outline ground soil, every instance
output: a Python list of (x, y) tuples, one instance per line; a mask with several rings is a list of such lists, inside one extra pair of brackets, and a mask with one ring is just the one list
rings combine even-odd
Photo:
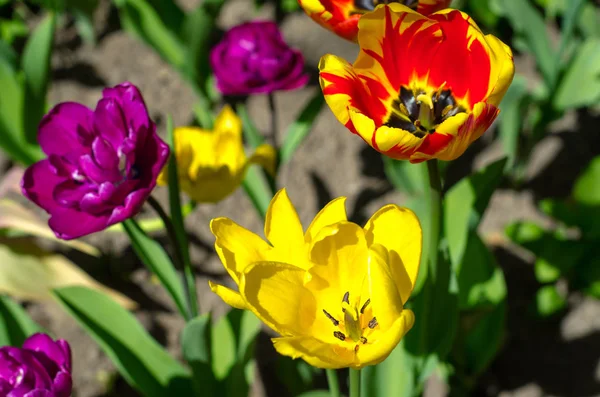
[[(533, 273), (532, 258), (504, 241), (503, 232), (506, 225), (516, 220), (529, 219), (550, 223), (536, 208), (536, 201), (545, 197), (566, 195), (577, 175), (589, 159), (600, 151), (596, 116), (582, 112), (571, 114), (559, 121), (535, 151), (525, 186), (520, 190), (502, 188), (495, 193), (481, 227), (482, 234), (495, 245), (494, 251), (508, 282), (509, 309), (507, 337), (501, 353), (484, 375), (476, 391), (476, 395), (533, 397), (549, 395), (582, 397), (600, 395), (600, 302), (578, 294), (571, 294), (567, 311), (551, 320), (541, 321), (532, 317), (528, 309), (537, 286)], [(121, 30), (115, 10), (103, 1), (95, 16), (97, 46), (82, 43), (71, 25), (61, 28), (52, 62), (54, 76), (50, 93), (50, 104), (74, 100), (94, 107), (103, 87), (129, 80), (138, 85), (144, 95), (153, 118), (162, 126), (166, 114), (171, 114), (177, 125), (191, 123), (194, 93), (172, 69), (150, 49)], [(376, 209), (387, 203), (402, 203), (403, 196), (386, 182), (380, 157), (337, 122), (327, 107), (316, 119), (312, 132), (290, 163), (283, 166), (280, 181), (296, 204), (305, 226), (322, 205), (332, 198), (344, 195), (348, 197), (347, 208), (352, 220), (362, 222)], [(179, 334), (183, 326), (167, 296), (136, 259), (122, 235), (103, 233), (86, 239), (102, 248), (106, 256), (100, 261), (70, 253), (71, 258), (101, 281), (123, 292), (140, 304), (135, 314), (143, 325), (174, 354), (178, 356)], [(115, 373), (114, 367), (92, 340), (54, 303), (28, 304), (29, 311), (44, 326), (55, 334), (70, 341), (75, 357), (75, 395), (79, 397), (136, 396)], [(201, 206), (185, 221), (193, 241), (193, 258), (203, 311), (213, 310), (218, 316), (226, 310), (222, 302), (207, 290), (207, 278), (227, 283), (224, 271), (212, 248), (214, 240), (208, 229), (208, 220), (215, 216), (227, 216), (254, 231), (262, 231), (262, 225), (242, 189), (218, 204)], [(315, 69), (321, 55), (330, 52), (353, 61), (357, 51), (355, 46), (326, 32), (301, 13), (286, 16), (281, 25), (286, 39), (305, 53), (307, 67), (313, 77), (309, 86), (298, 91), (276, 93), (277, 123), (283, 127), (290, 123), (305, 101), (318, 90)], [(492, 130), (454, 166), (456, 175), (465, 174), (502, 156), (502, 149), (491, 141)], [(250, 0), (229, 0), (219, 24), (223, 29), (253, 16)], [(249, 99), (249, 109), (259, 128), (266, 132), (270, 126), (266, 97), (258, 96)], [(256, 383), (252, 393), (255, 397), (285, 395), (268, 381)], [(528, 58), (517, 57), (517, 70), (534, 82), (537, 77)], [(272, 8), (266, 6), (257, 16), (272, 16)], [(265, 335), (261, 340), (261, 349), (271, 349)], [(185, 6), (192, 7), (197, 1), (187, 0)], [(158, 189), (159, 198), (165, 198), (164, 189)]]

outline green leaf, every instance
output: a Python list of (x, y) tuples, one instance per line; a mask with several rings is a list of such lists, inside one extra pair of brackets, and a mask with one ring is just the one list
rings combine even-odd
[(600, 101), (600, 38), (590, 38), (583, 43), (578, 49), (573, 61), (569, 66), (559, 83), (554, 98), (554, 107), (560, 110), (588, 106), (596, 104)]
[(535, 301), (535, 309), (537, 314), (541, 317), (547, 317), (557, 313), (565, 308), (567, 304), (565, 299), (559, 294), (554, 285), (549, 285), (541, 288), (537, 291)]
[(465, 368), (464, 369), (468, 374), (476, 376), (484, 372), (493, 361), (500, 349), (503, 343), (505, 335), (506, 309), (506, 303), (503, 301), (488, 312), (477, 312), (473, 315), (466, 314), (461, 320), (468, 332), (464, 335), (463, 348), (457, 345), (455, 357), (458, 356)]
[(494, 257), (477, 233), (473, 230), (470, 234), (466, 249), (462, 261), (456, 270), (459, 287), (459, 303), (461, 310), (471, 310), (476, 308), (493, 306), (498, 304), (506, 298), (507, 289), (503, 273), (497, 264)]
[(197, 395), (205, 395), (210, 396), (215, 395), (216, 381), (212, 373), (211, 362), (211, 332), (212, 324), (210, 314), (207, 313), (192, 320), (185, 327), (182, 334), (182, 349), (184, 357), (192, 369), (193, 377), (192, 377)]
[(451, 261), (454, 266), (461, 262), (467, 243), (470, 231), (476, 230), (482, 218), (494, 191), (501, 180), (507, 159), (503, 158), (489, 165), (485, 168), (474, 174), (464, 178), (449, 190), (444, 199), (444, 233), (448, 241)]
[(32, 144), (37, 143), (37, 132), (39, 123), (46, 111), (46, 98), (50, 76), (50, 64), (54, 39), (54, 34), (56, 22), (56, 18), (54, 13), (49, 13), (36, 28), (28, 40), (23, 51), (22, 62), (22, 67), (24, 75), (24, 101), (27, 105), (27, 110), (23, 115), (24, 118), (23, 123), (26, 141)]
[(532, 53), (548, 87), (550, 88), (554, 87), (556, 77), (558, 73), (558, 66), (556, 62), (556, 55), (550, 43), (544, 18), (536, 9), (532, 4), (530, 0), (505, 0), (501, 3), (504, 15), (508, 18), (514, 30), (524, 37), (528, 47)]
[(600, 206), (589, 206), (578, 203), (571, 200), (567, 201), (547, 199), (540, 202), (540, 207), (543, 212), (552, 217), (562, 222), (568, 226), (578, 227), (587, 240), (600, 240), (600, 223), (595, 220), (600, 219)]
[(313, 367), (304, 361), (305, 360), (293, 359), (287, 356), (277, 355), (276, 372), (277, 378), (285, 388), (285, 395), (296, 396), (311, 389), (313, 384), (313, 377), (321, 371), (320, 369)]
[(38, 324), (33, 321), (22, 307), (8, 297), (0, 295), (0, 346), (11, 346), (20, 347), (27, 338), (35, 333), (44, 331)]
[[(150, 3), (143, 0), (115, 0), (120, 12), (119, 13), (123, 27), (128, 31), (136, 35), (142, 40), (152, 47), (165, 60), (177, 69), (181, 69), (185, 62), (185, 49), (177, 36), (162, 19), (160, 14)], [(171, 28), (180, 29), (180, 24)]]
[(383, 396), (406, 397), (411, 397), (415, 395), (418, 388), (416, 384), (418, 376), (416, 370), (414, 357), (406, 351), (405, 344), (403, 340), (400, 343), (383, 362), (375, 366), (367, 366), (361, 370), (361, 397), (379, 397)]
[(252, 121), (249, 115), (245, 104), (239, 102), (236, 107), (236, 111), (237, 115), (241, 118), (243, 126), (243, 131), (244, 137), (246, 141), (251, 147), (251, 148), (255, 149), (266, 141), (260, 132), (256, 127)]
[(519, 137), (523, 128), (523, 122), (527, 108), (526, 103), (529, 98), (525, 77), (517, 75), (510, 86), (500, 105), (501, 112), (500, 116), (499, 135), (504, 151), (508, 158), (506, 166), (511, 169), (515, 163), (519, 146)]
[(331, 397), (331, 393), (327, 390), (314, 390), (312, 391), (306, 392), (299, 395), (296, 397)]
[(589, 2), (585, 2), (578, 21), (578, 27), (585, 37), (600, 37), (600, 25), (597, 23), (600, 19), (600, 10), (593, 4)]
[(428, 188), (428, 182), (427, 169), (424, 163), (418, 164), (412, 164), (407, 161), (395, 160), (387, 156), (382, 156), (384, 164), (384, 170), (387, 177), (391, 184), (400, 192), (414, 196), (418, 195), (420, 196), (425, 195), (425, 192)]
[(582, 175), (579, 176), (575, 183), (573, 194), (573, 198), (579, 203), (591, 206), (600, 206), (600, 156), (596, 156), (590, 163)]
[(315, 119), (320, 112), (325, 102), (324, 97), (320, 89), (315, 94), (310, 100), (301, 112), (297, 119), (289, 126), (280, 150), (280, 158), (282, 164), (288, 162), (301, 144), (308, 135), (313, 125)]
[(160, 244), (148, 236), (133, 219), (128, 219), (122, 223), (125, 230), (130, 238), (132, 246), (137, 255), (152, 273), (156, 275), (172, 298), (182, 316), (187, 317), (186, 300), (182, 286), (180, 277), (177, 273), (172, 262)]
[(537, 281), (543, 284), (548, 283), (554, 282), (559, 279), (561, 274), (561, 270), (555, 266), (551, 262), (544, 258), (540, 258), (534, 262), (534, 270)]
[(191, 268), (191, 263), (189, 251), (188, 238), (184, 223), (179, 186), (179, 176), (175, 151), (176, 144), (175, 137), (173, 130), (173, 123), (170, 114), (167, 118), (167, 131), (168, 139), (171, 150), (168, 163), (168, 187), (170, 211), (170, 215), (176, 238), (176, 242), (178, 246), (173, 248), (179, 251), (183, 263), (181, 264), (184, 268), (185, 278), (184, 282), (188, 284), (185, 292), (189, 291), (190, 296), (188, 297), (190, 317), (195, 317), (198, 313), (198, 307), (195, 278)]
[(153, 397), (161, 397), (167, 395), (192, 395), (191, 381), (189, 372), (157, 343), (131, 314), (102, 293), (81, 287), (69, 287), (54, 290), (55, 296), (63, 307), (87, 332), (100, 346), (113, 362), (127, 382), (146, 396)]
[(260, 217), (264, 219), (266, 215), (272, 196), (271, 190), (263, 169), (258, 165), (250, 165), (247, 170), (245, 178), (242, 184), (245, 191)]

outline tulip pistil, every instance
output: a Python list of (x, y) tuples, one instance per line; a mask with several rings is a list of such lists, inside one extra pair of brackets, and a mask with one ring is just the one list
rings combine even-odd
[(398, 3), (402, 4), (412, 9), (416, 10), (418, 5), (418, 0), (354, 0), (354, 6), (358, 9), (352, 13), (354, 14), (369, 11), (373, 11), (377, 6), (381, 4)]
[(390, 127), (403, 129), (420, 138), (424, 137), (428, 134), (434, 133), (438, 125), (450, 117), (467, 111), (457, 103), (451, 91), (440, 89), (432, 94), (426, 92), (422, 90), (413, 90), (402, 86), (399, 97), (392, 102), (391, 107), (391, 112), (387, 120), (384, 124)]
[[(368, 340), (364, 335), (365, 330), (372, 330), (378, 326), (377, 317), (373, 317), (364, 328), (361, 325), (361, 317), (365, 312), (370, 303), (370, 299), (366, 300), (359, 310), (357, 305), (350, 305), (350, 292), (346, 292), (343, 296), (342, 301), (342, 312), (344, 316), (342, 321), (338, 320), (323, 308), (323, 312), (328, 319), (332, 322), (335, 327), (339, 327), (342, 323), (346, 333), (337, 330), (332, 334), (339, 340), (344, 341), (348, 338), (357, 343), (367, 344)], [(357, 349), (358, 345), (354, 348)]]

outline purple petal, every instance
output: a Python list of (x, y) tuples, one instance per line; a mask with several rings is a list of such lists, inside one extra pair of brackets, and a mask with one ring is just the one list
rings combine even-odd
[(54, 379), (53, 385), (53, 389), (55, 393), (55, 397), (68, 397), (71, 395), (72, 387), (72, 378), (70, 373), (66, 372), (59, 372)]
[(115, 150), (106, 140), (98, 136), (94, 141), (92, 145), (92, 149), (95, 161), (100, 167), (106, 170), (118, 170), (119, 164), (119, 159)]
[(70, 373), (72, 369), (72, 356), (71, 349), (69, 343), (65, 340), (61, 339), (57, 339), (59, 340), (56, 340), (56, 344), (60, 347), (63, 352), (64, 360), (61, 367), (65, 370)]
[(103, 169), (99, 167), (90, 155), (85, 155), (80, 158), (79, 163), (81, 169), (84, 174), (92, 181), (97, 184), (100, 184), (107, 181), (115, 183), (122, 179), (122, 175), (120, 174), (118, 169), (108, 170)]
[(126, 82), (111, 88), (107, 88), (103, 90), (103, 98), (115, 98), (119, 103), (123, 112), (128, 134), (135, 133), (139, 133), (139, 131), (148, 129), (152, 123), (142, 96), (140, 92), (136, 86), (128, 82)]
[(93, 112), (83, 105), (72, 102), (66, 102), (55, 106), (40, 122), (38, 134), (38, 141), (43, 151), (48, 155), (53, 154), (71, 156), (77, 156), (89, 151), (88, 147), (92, 137), (92, 126)]
[(87, 193), (81, 200), (80, 205), (80, 209), (85, 212), (95, 215), (100, 215), (111, 211), (114, 205), (104, 202), (97, 193)]
[(97, 190), (95, 186), (89, 183), (83, 184), (70, 180), (66, 180), (55, 187), (53, 194), (53, 199), (58, 205), (66, 207), (77, 207), (84, 195), (92, 191)]
[(25, 397), (56, 397), (55, 394), (50, 391), (41, 389), (35, 389), (22, 396)]
[(108, 226), (107, 222), (109, 217), (108, 215), (97, 216), (70, 208), (64, 208), (60, 207), (55, 211), (49, 221), (49, 227), (53, 230), (57, 237), (66, 240), (77, 238), (103, 230)]
[(110, 142), (111, 145), (116, 149), (120, 146), (122, 141), (127, 135), (127, 126), (123, 112), (118, 101), (114, 98), (102, 98), (97, 105), (94, 114), (94, 125), (96, 132)]
[(125, 199), (124, 205), (122, 206), (115, 207), (108, 222), (109, 224), (113, 224), (121, 222), (136, 215), (139, 212), (145, 201), (152, 191), (151, 187), (147, 189), (140, 189), (133, 192), (128, 195)]
[(56, 186), (66, 180), (66, 179), (57, 175), (54, 168), (51, 164), (49, 160), (45, 159), (34, 164), (25, 170), (21, 183), (22, 194), (45, 210), (50, 213), (58, 206), (53, 197), (53, 191)]

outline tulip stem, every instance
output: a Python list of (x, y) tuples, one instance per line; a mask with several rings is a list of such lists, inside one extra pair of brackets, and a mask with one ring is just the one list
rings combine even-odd
[(442, 210), (442, 184), (437, 159), (434, 159), (427, 161), (430, 189), (430, 217), (431, 221), (430, 226), (430, 234), (429, 253), (430, 269), (434, 269), (436, 273), (438, 258), (440, 233)]
[(350, 368), (349, 370), (350, 390), (350, 397), (360, 397), (360, 382), (361, 370), (359, 369), (354, 369)]
[(176, 230), (171, 219), (159, 203), (153, 196), (149, 196), (147, 200), (148, 204), (152, 207), (163, 221), (173, 250), (173, 254), (176, 265), (183, 273), (183, 278), (182, 282), (188, 311), (188, 321), (195, 317), (197, 314), (197, 309), (195, 297), (196, 296), (194, 275), (189, 262), (184, 259), (184, 255), (181, 250), (178, 242)]
[(274, 92), (273, 94), (272, 92), (268, 94), (268, 99), (270, 114), (271, 116), (270, 123), (271, 121), (270, 128), (272, 144), (274, 148), (279, 149), (277, 135), (278, 130), (277, 129), (277, 117)]
[(339, 397), (341, 396), (340, 391), (338, 378), (337, 373), (335, 369), (327, 369), (326, 372), (329, 388), (330, 396), (333, 397)]

